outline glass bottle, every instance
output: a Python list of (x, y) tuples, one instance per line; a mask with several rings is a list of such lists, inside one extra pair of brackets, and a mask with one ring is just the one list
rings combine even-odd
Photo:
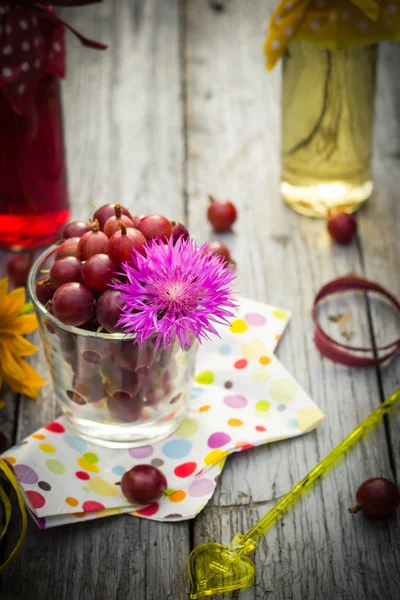
[(281, 192), (285, 201), (297, 212), (313, 217), (325, 217), (334, 210), (352, 212), (358, 209), (371, 194), (373, 187), (371, 163), (377, 52), (377, 46), (366, 46), (341, 50), (328, 50), (306, 42), (294, 39), (290, 43), (283, 62), (282, 112), (282, 165)]
[(57, 238), (60, 229), (69, 217), (69, 210), (63, 137), (59, 82), (56, 76), (45, 74), (22, 115), (16, 114), (6, 98), (0, 91), (0, 247), (16, 250), (38, 247), (49, 244)]

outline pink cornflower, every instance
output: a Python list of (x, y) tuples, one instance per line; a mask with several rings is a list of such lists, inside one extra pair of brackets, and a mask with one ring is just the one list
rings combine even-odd
[(209, 339), (209, 334), (219, 335), (213, 324), (229, 324), (229, 318), (234, 316), (231, 310), (236, 306), (230, 286), (235, 277), (232, 270), (221, 257), (211, 254), (207, 249), (207, 243), (198, 249), (193, 238), (174, 240), (170, 239), (165, 243), (153, 239), (146, 246), (145, 257), (136, 250), (132, 251), (132, 262), (123, 264), (123, 273), (126, 277), (126, 283), (113, 283), (114, 287), (122, 292), (121, 298), (125, 303), (119, 322), (127, 333), (135, 333), (140, 345), (150, 336), (157, 335), (155, 349), (162, 343), (164, 349), (177, 338), (182, 348), (190, 347), (194, 337), (198, 340)]

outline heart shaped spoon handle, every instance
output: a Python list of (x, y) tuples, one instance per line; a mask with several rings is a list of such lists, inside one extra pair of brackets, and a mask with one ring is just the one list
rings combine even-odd
[(294, 503), (354, 445), (370, 431), (400, 399), (400, 387), (384, 402), (375, 410), (348, 436), (322, 460), (318, 463), (316, 467), (297, 484), (262, 518), (244, 535), (236, 533), (228, 547), (213, 543), (208, 543), (195, 547), (189, 558), (189, 574), (191, 585), (189, 599), (194, 600), (216, 594), (243, 589), (252, 585), (255, 574), (255, 566), (247, 556), (257, 548), (257, 540), (268, 531), (284, 513), (288, 511)]
[(382, 419), (386, 414), (396, 403), (400, 398), (400, 387), (376, 409), (351, 433), (323, 459), (300, 481), (286, 494), (282, 497), (268, 513), (263, 517), (244, 535), (242, 539), (244, 543), (250, 540), (256, 542), (258, 538), (265, 534), (285, 512), (287, 512), (296, 501), (349, 450), (353, 446), (362, 438), (366, 436)]

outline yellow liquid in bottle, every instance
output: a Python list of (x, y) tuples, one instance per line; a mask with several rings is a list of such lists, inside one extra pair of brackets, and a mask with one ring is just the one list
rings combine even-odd
[(353, 212), (359, 208), (371, 194), (373, 187), (371, 167), (376, 65), (376, 46), (331, 51), (294, 39), (290, 44), (283, 63), (282, 118), (282, 166), (281, 191), (285, 201), (297, 212), (313, 217), (325, 217), (334, 210)]

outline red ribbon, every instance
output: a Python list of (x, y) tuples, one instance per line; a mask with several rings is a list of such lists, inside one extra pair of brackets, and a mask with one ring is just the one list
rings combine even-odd
[[(0, 0), (0, 89), (8, 99), (15, 112), (22, 114), (26, 105), (30, 101), (36, 90), (37, 86), (45, 73), (50, 73), (58, 77), (64, 77), (66, 68), (65, 27), (75, 34), (84, 46), (102, 50), (108, 47), (104, 44), (87, 38), (79, 33), (56, 14), (48, 2), (38, 2), (26, 0), (18, 0), (11, 3)], [(91, 4), (102, 0), (53, 0), (50, 4), (60, 6), (77, 6)]]
[[(358, 347), (342, 343), (334, 339), (323, 330), (318, 318), (318, 304), (327, 297), (334, 294), (355, 290), (368, 292), (372, 291), (377, 293), (389, 300), (400, 314), (400, 303), (391, 293), (378, 283), (354, 276), (348, 276), (336, 279), (323, 286), (314, 299), (312, 314), (316, 329), (314, 336), (314, 341), (317, 348), (323, 356), (333, 361), (346, 366), (357, 367), (366, 367), (375, 366), (388, 360), (395, 356), (400, 347), (400, 338), (399, 338), (388, 344), (376, 347)], [(376, 356), (368, 357), (362, 357), (352, 352), (367, 353), (372, 353)], [(381, 357), (376, 354), (381, 351), (386, 351)]]

